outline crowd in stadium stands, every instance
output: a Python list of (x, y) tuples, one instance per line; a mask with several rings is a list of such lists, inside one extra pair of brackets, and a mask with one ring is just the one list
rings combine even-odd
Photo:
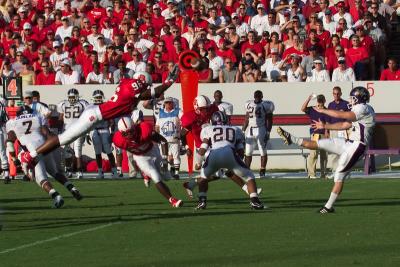
[(393, 0), (289, 0), (162, 0), (158, 2), (154, 0), (47, 0), (0, 0), (0, 72), (2, 78), (21, 76), (24, 85), (77, 84), (81, 83), (98, 84), (118, 83), (122, 77), (131, 77), (137, 71), (148, 71), (155, 82), (162, 82), (179, 59), (180, 54), (187, 49), (194, 50), (209, 63), (209, 68), (200, 73), (200, 82), (255, 82), (259, 81), (284, 82), (303, 81), (307, 82), (324, 81), (385, 80), (400, 80), (396, 59), (388, 58), (386, 48), (392, 34), (391, 22), (397, 20), (396, 10), (400, 4)]

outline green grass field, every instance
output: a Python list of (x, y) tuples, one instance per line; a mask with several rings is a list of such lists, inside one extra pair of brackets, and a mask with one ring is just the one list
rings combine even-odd
[(216, 181), (210, 185), (208, 210), (194, 212), (195, 200), (187, 200), (180, 181), (167, 182), (172, 192), (187, 201), (182, 209), (172, 209), (153, 187), (146, 189), (141, 180), (95, 181), (80, 181), (76, 183), (86, 198), (78, 203), (60, 185), (56, 185), (66, 201), (65, 206), (58, 210), (51, 208), (52, 201), (35, 184), (17, 181), (10, 185), (0, 184), (0, 202), (2, 229), (0, 233), (0, 267), (15, 266), (383, 266), (400, 266), (400, 179), (352, 179), (346, 184), (344, 193), (336, 204), (336, 214), (319, 215), (315, 212), (323, 205), (329, 195), (332, 181), (298, 179), (294, 180), (274, 179), (257, 181), (264, 190), (262, 200), (272, 209), (263, 211), (250, 211), (247, 198), (238, 187), (228, 180)]

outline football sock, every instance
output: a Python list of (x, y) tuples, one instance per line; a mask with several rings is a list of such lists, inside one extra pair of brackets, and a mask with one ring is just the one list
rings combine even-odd
[(242, 190), (246, 192), (248, 194), (247, 184), (245, 184), (242, 186)]
[(117, 171), (120, 173), (122, 173), (122, 167), (117, 167)]
[(98, 168), (98, 173), (103, 173), (103, 169), (102, 168)]
[(258, 198), (258, 194), (256, 193), (250, 193), (250, 198)]
[(325, 205), (326, 208), (331, 209), (338, 196), (339, 195), (333, 192), (331, 192), (330, 197), (326, 204)]
[(9, 175), (9, 171), (10, 170), (6, 169), (4, 171), (4, 177), (8, 177)]
[(188, 183), (188, 187), (192, 190), (196, 187), (197, 183), (195, 179), (191, 179)]
[(69, 182), (65, 182), (64, 185), (69, 191), (71, 191), (73, 187), (74, 187), (72, 183), (68, 181)]
[(49, 194), (51, 197), (53, 199), (60, 194), (54, 189), (51, 189), (49, 192)]
[(296, 137), (292, 135), (291, 136), (292, 142), (300, 146), (302, 145), (303, 139), (303, 138)]

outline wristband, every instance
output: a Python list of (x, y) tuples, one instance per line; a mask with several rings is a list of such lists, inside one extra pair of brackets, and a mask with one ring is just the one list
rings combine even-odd
[(209, 145), (206, 143), (202, 143), (200, 147), (201, 148), (205, 149), (206, 151), (208, 149)]

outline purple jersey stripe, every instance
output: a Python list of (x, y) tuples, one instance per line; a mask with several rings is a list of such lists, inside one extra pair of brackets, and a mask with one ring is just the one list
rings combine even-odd
[(365, 126), (363, 124), (359, 123), (360, 131), (360, 141), (364, 143), (365, 143), (365, 134), (364, 136), (365, 130)]
[(364, 153), (366, 147), (365, 145), (360, 143), (357, 148), (354, 152), (350, 159), (350, 160), (344, 168), (340, 172), (342, 173), (347, 172), (355, 165), (358, 160)]

